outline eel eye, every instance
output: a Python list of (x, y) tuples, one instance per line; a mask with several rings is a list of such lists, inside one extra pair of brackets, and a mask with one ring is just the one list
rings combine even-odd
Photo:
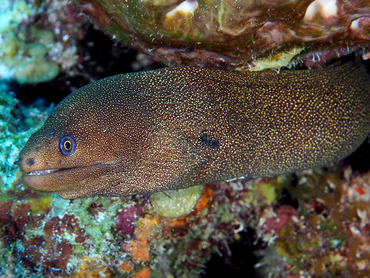
[(67, 156), (72, 154), (74, 152), (76, 145), (74, 139), (69, 136), (65, 136), (61, 138), (59, 143), (59, 147), (62, 154)]

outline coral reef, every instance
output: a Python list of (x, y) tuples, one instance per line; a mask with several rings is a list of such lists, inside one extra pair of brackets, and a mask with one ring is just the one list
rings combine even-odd
[(51, 31), (43, 30), (31, 25), (30, 27), (25, 29), (24, 32), (20, 32), (16, 35), (10, 32), (4, 36), (3, 41), (0, 47), (3, 51), (2, 59), (0, 59), (0, 63), (11, 69), (15, 69), (14, 76), (15, 80), (21, 84), (26, 83), (36, 83), (49, 81), (55, 78), (59, 73), (59, 67), (57, 63), (43, 60), (48, 52), (48, 45), (52, 44), (54, 40), (54, 35)]
[(104, 31), (115, 39), (151, 56), (155, 59), (170, 64), (182, 64), (244, 70), (254, 67), (260, 68), (277, 68), (287, 65), (304, 63), (311, 66), (363, 48), (365, 54), (369, 45), (370, 15), (369, 1), (320, 0), (280, 1), (236, 1), (232, 0), (210, 1), (197, 0), (151, 1), (134, 1), (124, 2), (117, 0), (76, 0), (84, 12)]
[[(284, 277), (288, 273), (308, 277), (314, 274), (319, 277), (368, 277), (370, 273), (369, 265), (370, 259), (368, 251), (369, 236), (368, 232), (369, 212), (368, 204), (369, 200), (369, 172), (364, 174), (352, 173), (351, 167), (345, 167), (342, 172), (338, 171), (328, 172), (323, 171), (317, 172), (308, 171), (298, 178), (298, 185), (289, 191), (300, 200), (300, 216), (294, 211), (289, 212), (286, 208), (282, 212), (282, 207), (274, 209), (274, 213), (260, 219), (258, 230), (264, 240), (273, 244), (278, 255), (282, 257), (285, 261), (280, 270), (284, 275), (276, 275), (276, 277)], [(291, 224), (282, 226), (278, 221)]]
[(68, 4), (68, 1), (61, 0), (55, 1), (21, 1), (3, 1), (5, 5), (1, 5), (0, 10), (2, 17), (0, 28), (0, 78), (6, 79), (10, 79), (14, 78), (18, 83), (37, 83), (50, 81), (56, 77), (60, 72), (69, 70), (82, 60), (77, 53), (77, 48), (76, 44), (83, 38), (84, 32), (81, 26), (83, 19), (78, 16), (78, 12), (74, 5)]
[[(70, 200), (65, 200), (55, 195), (32, 191), (19, 183), (19, 174), (13, 164), (28, 137), (39, 128), (53, 108), (40, 100), (26, 107), (15, 96), (12, 83), (0, 81), (0, 90), (0, 268), (0, 277), (198, 277), (209, 271), (204, 267), (213, 254), (221, 255), (224, 261), (231, 260), (233, 253), (232, 245), (242, 245), (245, 231), (253, 231), (251, 238), (256, 260), (255, 275), (261, 277), (370, 277), (369, 234), (370, 197), (369, 144), (365, 142), (357, 157), (337, 166), (270, 178), (213, 183), (193, 189), (198, 193), (188, 196), (192, 202), (184, 213), (176, 211), (176, 193), (159, 196), (98, 197)], [(249, 63), (261, 69), (267, 67), (262, 63), (276, 58), (287, 63), (297, 55), (309, 65), (319, 59), (353, 51), (357, 46), (366, 47), (368, 40), (368, 8), (359, 9), (369, 4), (365, 1), (317, 1), (302, 1), (296, 10), (303, 21), (293, 25), (296, 14), (270, 22), (258, 21), (259, 8), (244, 22), (234, 14), (220, 14), (226, 4), (228, 11), (239, 10), (237, 1), (230, 5), (222, 1), (218, 5), (192, 1), (163, 3), (145, 1), (135, 8), (135, 1), (126, 5), (130, 12), (146, 15), (136, 19), (149, 22), (160, 19), (172, 28), (163, 33), (153, 29), (153, 55), (160, 59), (167, 55), (171, 61), (224, 67), (247, 68)], [(26, 62), (55, 63), (60, 71), (72, 76), (79, 70), (99, 72), (99, 65), (84, 68), (80, 62), (87, 59), (86, 53), (79, 53), (76, 44), (84, 34), (75, 7), (65, 1), (37, 2), (9, 1), (0, 8), (2, 12), (0, 23), (0, 76), (6, 79), (15, 77), (16, 68)], [(203, 40), (191, 41), (180, 49), (175, 42), (168, 46), (160, 45), (162, 38), (175, 35), (179, 41), (203, 35)], [(116, 33), (116, 37), (132, 44), (136, 36), (151, 40), (150, 34), (138, 35), (134, 32), (144, 26), (139, 22), (136, 30)], [(236, 51), (224, 46), (222, 39), (226, 37), (246, 40), (246, 47)], [(269, 13), (270, 19), (293, 6), (279, 0)], [(224, 23), (215, 29), (196, 24), (208, 19), (205, 11), (210, 8), (214, 11), (212, 24)], [(152, 68), (153, 62), (145, 56), (139, 55), (132, 68)], [(309, 39), (302, 43), (281, 32), (291, 25), (298, 39), (309, 31)], [(208, 42), (204, 32), (211, 30), (221, 39), (219, 43)], [(106, 19), (106, 15), (97, 4), (85, 5), (84, 10), (89, 8), (101, 13), (100, 20)], [(30, 79), (19, 82), (34, 82), (39, 75), (31, 70)], [(232, 55), (216, 54), (217, 49), (226, 49)], [(163, 198), (169, 200), (169, 205), (160, 210)], [(328, 39), (333, 39), (337, 49), (330, 48)], [(139, 11), (148, 4), (153, 12)], [(245, 264), (247, 259), (242, 252), (239, 259)], [(155, 16), (158, 8), (166, 18)], [(189, 36), (183, 36), (190, 21)], [(251, 57), (242, 57), (252, 50)], [(206, 46), (203, 51), (196, 42)], [(36, 33), (44, 34), (38, 39)], [(207, 60), (199, 59), (200, 54)], [(250, 7), (243, 12), (251, 12)]]
[(16, 179), (15, 168), (11, 163), (16, 159), (18, 150), (35, 127), (45, 119), (47, 112), (42, 113), (36, 108), (19, 109), (19, 105), (4, 85), (1, 96), (3, 116), (2, 129), (6, 136), (2, 138), (1, 145), (5, 150), (2, 154), (2, 192), (0, 200), (0, 275), (37, 277), (50, 275), (62, 277), (112, 277), (116, 275), (135, 277), (161, 277), (171, 275), (175, 277), (195, 277), (204, 271), (204, 265), (214, 251), (230, 257), (229, 244), (240, 241), (239, 233), (247, 229), (254, 229), (260, 241), (258, 254), (262, 257), (255, 270), (262, 276), (284, 277), (288, 275), (304, 277), (319, 275), (326, 277), (355, 277), (358, 273), (364, 277), (370, 273), (368, 251), (368, 227), (370, 180), (369, 172), (353, 172), (350, 167), (312, 170), (290, 175), (246, 181), (220, 182), (200, 187), (202, 194), (193, 209), (185, 215), (170, 218), (157, 211), (150, 197), (139, 195), (128, 197), (99, 197), (70, 200), (65, 200), (55, 195), (35, 192), (22, 186)]

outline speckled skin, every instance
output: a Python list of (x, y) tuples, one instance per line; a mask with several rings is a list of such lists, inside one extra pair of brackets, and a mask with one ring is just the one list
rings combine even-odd
[[(24, 174), (22, 178), (24, 184), (34, 189), (55, 192), (65, 198), (72, 198), (96, 195), (113, 195), (143, 193), (191, 186), (215, 181), (244, 177), (248, 178), (275, 175), (324, 165), (347, 156), (364, 141), (370, 130), (370, 80), (365, 68), (358, 62), (348, 62), (344, 64), (311, 70), (284, 70), (279, 73), (272, 71), (251, 73), (233, 72), (212, 69), (187, 67), (171, 68), (109, 77), (81, 88), (69, 96), (58, 105), (40, 130), (33, 134), (20, 154), (19, 167)], [(76, 142), (76, 148), (72, 155), (64, 156), (59, 149), (59, 139), (66, 135), (71, 136)], [(53, 173), (29, 176), (26, 172), (62, 168), (64, 169)]]

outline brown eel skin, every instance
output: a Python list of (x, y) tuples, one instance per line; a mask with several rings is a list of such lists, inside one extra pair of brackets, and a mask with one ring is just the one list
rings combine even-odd
[(365, 68), (358, 60), (311, 70), (291, 70), (256, 72), (232, 72), (214, 69), (190, 67), (169, 68), (109, 77), (80, 88), (62, 101), (55, 109), (40, 130), (31, 136), (15, 163), (23, 173), (22, 182), (33, 189), (54, 192), (65, 198), (74, 198), (98, 195), (123, 195), (175, 189), (241, 177), (249, 178), (276, 175), (324, 165), (337, 161), (353, 152), (366, 138), (370, 130), (370, 80)]

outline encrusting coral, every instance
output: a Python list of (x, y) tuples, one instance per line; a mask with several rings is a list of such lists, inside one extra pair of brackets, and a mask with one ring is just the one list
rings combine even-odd
[(13, 33), (9, 32), (3, 37), (3, 41), (0, 46), (3, 51), (0, 63), (11, 69), (14, 68), (15, 70), (14, 76), (17, 82), (22, 83), (36, 83), (49, 81), (55, 78), (59, 73), (59, 66), (57, 63), (43, 60), (48, 52), (48, 46), (54, 42), (54, 36), (53, 32), (46, 30), (42, 30), (32, 25), (16, 35)]
[(370, 8), (369, 1), (349, 0), (308, 0), (292, 1), (288, 0), (274, 1), (244, 1), (224, 0), (216, 1), (194, 0), (180, 0), (168, 1), (156, 0), (123, 2), (118, 0), (74, 0), (81, 8), (102, 30), (111, 35), (113, 39), (120, 41), (167, 64), (193, 65), (242, 70), (256, 67), (260, 70), (266, 68), (276, 68), (304, 63), (309, 66), (316, 65), (360, 49), (364, 49), (365, 57), (369, 57), (367, 53), (370, 27)]

